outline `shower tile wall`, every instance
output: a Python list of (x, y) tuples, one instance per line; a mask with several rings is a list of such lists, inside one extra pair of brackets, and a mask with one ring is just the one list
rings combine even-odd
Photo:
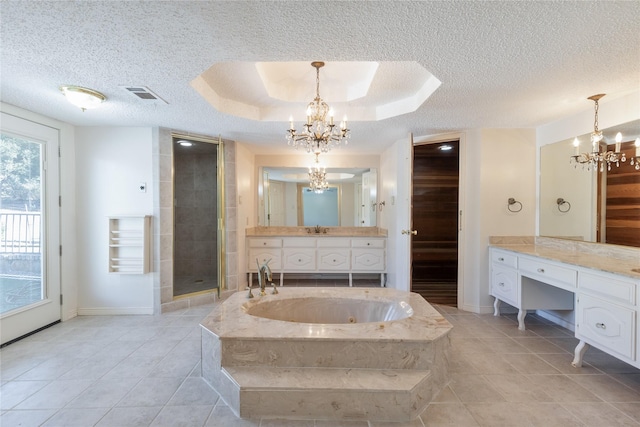
[(216, 234), (217, 224), (217, 172), (216, 168), (217, 160), (216, 154), (193, 154), (175, 153), (175, 171), (174, 180), (175, 186), (174, 199), (175, 230), (174, 239), (174, 296), (213, 288), (218, 285), (215, 281), (217, 274), (217, 238)]

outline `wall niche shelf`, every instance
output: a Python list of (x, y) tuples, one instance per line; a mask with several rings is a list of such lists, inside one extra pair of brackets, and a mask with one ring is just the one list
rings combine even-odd
[(147, 274), (150, 270), (150, 244), (149, 239), (150, 233), (151, 215), (123, 216), (109, 216), (109, 272), (123, 274)]

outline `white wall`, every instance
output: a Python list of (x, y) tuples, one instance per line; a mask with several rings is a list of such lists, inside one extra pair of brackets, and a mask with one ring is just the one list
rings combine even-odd
[[(152, 143), (152, 128), (132, 127), (115, 128), (86, 127), (76, 129), (75, 135), (77, 218), (77, 241), (78, 313), (83, 314), (153, 314), (153, 273), (141, 275), (114, 274), (108, 272), (108, 215), (138, 215), (153, 214)], [(143, 194), (137, 187), (143, 182), (147, 184), (147, 191)]]
[[(488, 238), (492, 236), (533, 236), (535, 232), (536, 204), (535, 192), (536, 184), (536, 146), (534, 129), (484, 129), (479, 131), (480, 153), (478, 158), (469, 157), (467, 164), (474, 161), (479, 163), (479, 170), (475, 167), (472, 175), (468, 177), (468, 182), (474, 182), (480, 199), (474, 201), (474, 206), (467, 206), (468, 215), (479, 215), (479, 227), (469, 230), (477, 234), (474, 246), (468, 248), (467, 257), (475, 253), (479, 263), (475, 275), (478, 281), (478, 292), (476, 306), (481, 312), (488, 312), (492, 310), (493, 299), (489, 295)], [(507, 200), (511, 197), (522, 203), (522, 211), (515, 213), (509, 212)], [(471, 302), (476, 297), (472, 295)]]

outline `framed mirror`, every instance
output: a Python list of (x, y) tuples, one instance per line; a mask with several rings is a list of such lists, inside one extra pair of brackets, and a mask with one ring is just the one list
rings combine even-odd
[(326, 168), (326, 177), (329, 187), (322, 192), (314, 192), (309, 185), (309, 169), (304, 167), (260, 167), (259, 175), (258, 196), (259, 209), (258, 226), (342, 226), (346, 227), (365, 226), (375, 226), (377, 215), (377, 172), (375, 168)]
[(636, 171), (630, 163), (630, 157), (635, 155), (636, 151), (634, 144), (636, 138), (640, 137), (640, 119), (602, 130), (608, 150), (615, 150), (615, 136), (619, 131), (622, 136), (621, 151), (625, 152), (627, 160), (618, 167), (613, 163), (609, 172), (605, 164), (603, 172), (570, 163), (570, 158), (578, 152), (591, 151), (589, 140), (590, 134), (578, 136), (581, 145), (577, 150), (573, 143), (573, 138), (540, 147), (539, 235), (543, 236), (562, 237), (595, 242), (640, 246), (640, 171)]

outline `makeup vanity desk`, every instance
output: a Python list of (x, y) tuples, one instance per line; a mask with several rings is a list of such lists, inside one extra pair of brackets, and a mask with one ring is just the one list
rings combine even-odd
[(575, 320), (575, 335), (580, 341), (575, 350), (572, 366), (580, 367), (586, 351), (590, 345), (640, 369), (640, 298), (638, 294), (640, 286), (640, 249), (620, 246), (542, 237), (491, 237), (489, 246), (490, 294), (495, 297), (494, 315), (499, 317), (501, 301), (518, 309), (518, 329), (525, 330), (526, 310), (574, 310)]

